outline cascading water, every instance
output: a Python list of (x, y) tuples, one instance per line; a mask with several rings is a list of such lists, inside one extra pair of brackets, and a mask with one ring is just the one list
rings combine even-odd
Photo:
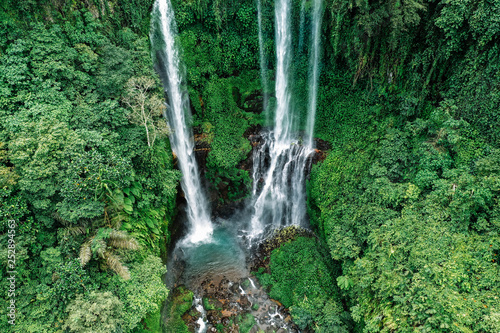
[(311, 51), (309, 69), (309, 90), (308, 111), (308, 115), (306, 127), (306, 144), (309, 148), (313, 148), (313, 137), (315, 118), (318, 85), (320, 68), (319, 70), (320, 52), (320, 31), (322, 19), (322, 0), (314, 0), (313, 16), (312, 21), (312, 38), (311, 45), (312, 43)]
[(263, 88), (263, 108), (266, 113), (266, 117), (268, 114), (267, 110), (268, 104), (268, 90), (267, 69), (265, 52), (264, 48), (264, 44), (262, 28), (262, 19), (261, 4), (261, 0), (257, 0), (258, 20), (258, 32), (260, 63), (261, 80)]
[[(208, 215), (207, 203), (202, 191), (193, 149), (192, 132), (187, 125), (189, 117), (189, 104), (178, 50), (175, 46), (176, 26), (170, 0), (155, 0), (153, 26), (151, 37), (153, 47), (162, 47), (152, 52), (168, 98), (166, 116), (173, 131), (170, 140), (183, 176), (182, 185), (187, 202), (187, 215), (191, 228), (187, 238), (170, 251), (168, 285), (175, 295), (176, 285), (182, 285), (193, 291), (195, 296), (190, 313), (191, 319), (186, 319), (189, 329), (198, 333), (210, 332), (220, 325), (220, 317), (214, 316), (209, 307), (215, 307), (226, 318), (238, 318), (240, 314), (250, 314), (256, 319), (254, 330), (297, 332), (295, 325), (269, 297), (259, 283), (250, 278), (248, 254), (238, 236), (242, 237), (235, 226), (248, 221), (243, 212), (232, 215), (231, 220), (217, 219), (214, 229)], [(260, 59), (262, 82), (264, 94), (264, 107), (269, 118), (274, 115), (272, 130), (263, 131), (261, 144), (254, 150), (253, 193), (254, 212), (251, 222), (250, 239), (264, 234), (266, 230), (288, 225), (300, 225), (305, 219), (305, 171), (312, 149), (312, 130), (305, 133), (310, 137), (310, 143), (302, 144), (298, 129), (297, 117), (293, 113), (291, 90), (292, 34), (291, 23), (291, 0), (277, 0), (275, 8), (276, 32), (276, 108), (268, 111), (267, 63), (265, 59), (261, 1), (257, 1), (258, 12)], [(312, 51), (311, 70), (313, 81), (317, 83), (319, 57)], [(173, 318), (166, 318), (167, 324)]]
[(191, 229), (186, 239), (186, 243), (196, 243), (208, 240), (212, 234), (213, 228), (208, 211), (208, 205), (202, 189), (194, 153), (193, 135), (187, 121), (190, 116), (189, 101), (186, 90), (183, 86), (184, 74), (179, 57), (179, 52), (175, 42), (177, 31), (174, 14), (170, 0), (156, 0), (152, 14), (156, 16), (153, 20), (154, 24), (152, 28), (151, 39), (153, 45), (162, 45), (162, 48), (153, 53), (153, 57), (159, 65), (158, 70), (162, 79), (169, 103), (166, 112), (166, 117), (171, 128), (170, 142), (173, 150), (177, 154), (178, 164), (183, 176), (181, 184), (187, 203), (187, 214)]
[(306, 0), (302, 0), (301, 5), (300, 13), (299, 32), (299, 43), (298, 45), (299, 51), (302, 51), (304, 43), (305, 27), (305, 8)]
[[(226, 318), (238, 318), (239, 314), (251, 314), (256, 322), (254, 330), (297, 332), (295, 325), (274, 303), (258, 283), (249, 277), (249, 263), (244, 244), (238, 237), (244, 236), (234, 227), (248, 221), (243, 212), (234, 214), (230, 220), (219, 219), (214, 223), (218, 226), (214, 229), (208, 215), (207, 203), (202, 191), (193, 149), (192, 133), (188, 126), (189, 104), (184, 81), (184, 75), (179, 58), (179, 49), (175, 47), (176, 29), (172, 7), (170, 0), (156, 0), (154, 7), (154, 24), (151, 37), (153, 46), (162, 47), (152, 54), (156, 59), (157, 69), (162, 78), (169, 101), (166, 116), (173, 130), (171, 137), (172, 148), (178, 156), (178, 163), (183, 175), (182, 185), (187, 202), (187, 213), (191, 228), (186, 241), (181, 241), (170, 253), (169, 276), (173, 276), (168, 287), (175, 291), (177, 285), (182, 285), (193, 291), (195, 298), (189, 313), (192, 318), (186, 320), (190, 330), (199, 333), (210, 332), (220, 325), (220, 317), (213, 316), (209, 307), (215, 307)], [(269, 119), (270, 129), (263, 130), (260, 143), (254, 150), (254, 163), (253, 214), (251, 220), (251, 229), (242, 232), (250, 235), (250, 240), (259, 240), (266, 235), (266, 231), (289, 225), (301, 225), (305, 219), (305, 177), (310, 155), (313, 151), (313, 123), (307, 121), (305, 136), (299, 135), (299, 124), (292, 105), (291, 81), (292, 57), (291, 0), (276, 0), (275, 10), (276, 62), (275, 81), (276, 107), (269, 107), (267, 79), (267, 64), (265, 54), (261, 0), (257, 0), (261, 73), (264, 96), (264, 108)], [(319, 22), (317, 27), (313, 24), (309, 83), (314, 91), (309, 92), (308, 117), (314, 117), (315, 102), (319, 70)], [(302, 7), (301, 31), (305, 25), (305, 0)], [(306, 54), (301, 50), (297, 54), (302, 58)], [(314, 14), (314, 19), (321, 18), (319, 14)]]
[[(274, 123), (274, 130), (262, 134), (262, 144), (254, 150), (253, 190), (254, 204), (254, 213), (251, 220), (251, 229), (250, 237), (254, 238), (263, 233), (268, 225), (273, 228), (290, 225), (300, 225), (306, 216), (305, 203), (305, 170), (308, 164), (308, 157), (314, 150), (313, 133), (319, 75), (321, 14), (322, 0), (315, 0), (312, 19), (313, 23), (309, 71), (309, 88), (308, 115), (304, 141), (304, 145), (299, 144), (298, 136), (294, 136), (295, 128), (293, 111), (291, 107), (291, 95), (289, 87), (290, 68), (292, 53), (291, 28), (289, 20), (291, 16), (289, 0), (277, 0), (275, 7), (276, 45), (277, 62), (276, 67), (276, 107)], [(301, 10), (301, 23), (300, 39), (303, 33), (305, 17), (304, 9), (306, 3), (303, 0)], [(299, 47), (301, 47), (303, 41), (299, 41)]]
[(291, 10), (289, 0), (278, 0), (275, 6), (276, 34), (276, 51), (277, 55), (276, 74), (276, 94), (277, 104), (275, 116), (274, 133), (274, 141), (276, 142), (275, 152), (281, 152), (287, 149), (290, 144), (291, 133), (293, 129), (293, 123), (292, 114), (290, 110), (291, 95), (289, 87), (289, 80), (291, 59), (292, 35), (290, 20)]
[(204, 333), (207, 331), (206, 318), (206, 312), (202, 304), (202, 300), (201, 297), (194, 297), (193, 302), (193, 307), (200, 313), (200, 317), (198, 318), (197, 323), (199, 326), (198, 330), (197, 328), (197, 333)]
[(294, 225), (300, 225), (305, 217), (305, 207), (304, 170), (311, 150), (295, 142), (280, 146), (273, 136), (273, 132), (265, 132), (262, 134), (263, 144), (254, 151), (254, 187), (253, 191), (255, 195), (254, 212), (251, 222), (252, 229), (249, 237), (254, 238), (263, 233), (268, 225), (274, 229), (281, 226)]
[(312, 152), (311, 148), (300, 145), (298, 138), (294, 136), (295, 126), (293, 113), (290, 105), (291, 101), (291, 94), (289, 85), (290, 68), (292, 53), (292, 32), (290, 24), (291, 10), (289, 0), (278, 0), (275, 6), (276, 48), (277, 59), (276, 68), (276, 107), (274, 123), (274, 130), (262, 133), (263, 143), (254, 150), (254, 168), (253, 177), (254, 213), (251, 220), (251, 227), (250, 238), (255, 238), (264, 232), (267, 225), (276, 228), (285, 225), (300, 225), (305, 216), (305, 202), (304, 171), (308, 155)]

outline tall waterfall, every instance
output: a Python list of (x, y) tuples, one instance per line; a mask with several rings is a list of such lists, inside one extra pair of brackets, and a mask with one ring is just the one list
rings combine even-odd
[(275, 6), (276, 34), (276, 52), (277, 56), (276, 73), (276, 93), (277, 105), (275, 114), (274, 133), (274, 138), (277, 144), (273, 152), (279, 153), (288, 148), (291, 142), (291, 138), (293, 127), (293, 116), (290, 109), (291, 95), (289, 84), (290, 68), (292, 53), (292, 31), (290, 22), (291, 8), (289, 0), (278, 0)]
[(319, 78), (320, 42), (320, 31), (322, 19), (322, 0), (314, 0), (313, 16), (312, 21), (312, 32), (311, 51), (309, 69), (309, 90), (308, 111), (308, 115), (306, 127), (306, 136), (305, 143), (309, 148), (313, 148), (313, 137), (315, 118), (317, 99), (318, 82)]
[[(253, 191), (254, 205), (254, 213), (251, 220), (251, 237), (256, 237), (265, 231), (267, 226), (274, 228), (289, 225), (300, 225), (306, 216), (305, 201), (305, 170), (308, 164), (308, 157), (314, 150), (313, 134), (319, 76), (320, 46), (320, 32), (322, 13), (322, 0), (314, 0), (309, 71), (309, 80), (308, 113), (304, 141), (304, 145), (300, 144), (291, 103), (292, 99), (290, 88), (290, 67), (292, 59), (292, 31), (290, 22), (291, 8), (289, 0), (277, 0), (275, 6), (276, 54), (276, 80), (275, 84), (276, 102), (274, 125), (273, 129), (262, 134), (262, 144), (254, 149)], [(302, 1), (300, 17), (299, 48), (302, 47), (305, 16), (305, 1)], [(259, 23), (260, 19), (260, 1), (258, 5)]]
[(299, 30), (299, 41), (298, 46), (299, 52), (302, 52), (304, 43), (305, 27), (305, 8), (306, 0), (302, 0), (301, 5), (300, 13)]
[[(261, 0), (257, 0), (258, 20), (258, 32), (260, 63), (261, 79), (263, 90), (263, 108), (266, 113), (266, 118), (267, 118), (269, 114), (268, 109), (268, 98), (269, 94), (268, 90), (267, 69), (267, 63), (265, 54), (262, 27), (262, 19)], [(265, 120), (269, 122), (269, 118)]]
[(254, 238), (265, 231), (267, 226), (274, 228), (286, 225), (300, 225), (305, 216), (305, 195), (304, 172), (308, 155), (312, 152), (311, 148), (300, 145), (296, 132), (295, 118), (291, 106), (290, 75), (290, 67), (292, 59), (292, 31), (290, 22), (291, 8), (289, 0), (277, 0), (275, 7), (276, 61), (276, 80), (275, 84), (276, 102), (274, 129), (262, 134), (263, 143), (254, 150), (254, 170), (253, 174), (254, 213), (251, 220), (251, 232), (250, 237)]
[(178, 164), (183, 176), (181, 183), (187, 202), (187, 214), (190, 225), (190, 230), (186, 240), (189, 244), (208, 240), (212, 234), (213, 228), (208, 211), (208, 205), (201, 186), (198, 169), (194, 153), (193, 134), (187, 123), (190, 116), (189, 100), (185, 85), (185, 74), (179, 58), (179, 49), (176, 44), (177, 29), (174, 14), (170, 0), (157, 0), (154, 5), (152, 22), (151, 39), (153, 46), (158, 45), (163, 47), (152, 54), (157, 63), (158, 68), (168, 99), (166, 117), (172, 130), (170, 137), (171, 146), (177, 156)]

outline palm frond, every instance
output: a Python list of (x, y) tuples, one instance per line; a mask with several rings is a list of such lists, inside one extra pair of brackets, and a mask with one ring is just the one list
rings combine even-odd
[(129, 217), (128, 216), (128, 215), (121, 210), (117, 210), (111, 214), (111, 218), (109, 220), (110, 225), (114, 228), (117, 229), (121, 228), (122, 222), (123, 221), (127, 221)]
[(102, 239), (95, 239), (94, 237), (92, 244), (92, 251), (97, 253), (100, 258), (105, 259), (105, 254), (107, 246), (105, 241)]
[(54, 212), (52, 215), (53, 219), (65, 226), (67, 226), (71, 223), (70, 222), (61, 217), (59, 213), (58, 212)]
[(79, 259), (82, 267), (84, 267), (90, 260), (92, 255), (91, 246), (91, 241), (86, 241), (88, 242), (83, 243), (80, 249)]
[(128, 268), (122, 264), (119, 258), (108, 251), (106, 251), (105, 254), (105, 258), (107, 266), (112, 270), (119, 275), (125, 280), (129, 280), (130, 278), (130, 273)]
[(73, 226), (71, 227), (66, 227), (65, 229), (64, 227), (62, 232), (63, 236), (73, 236), (82, 235), (86, 233), (86, 228), (83, 226)]
[(85, 234), (86, 232), (87, 223), (84, 221), (78, 221), (79, 225), (74, 225), (70, 222), (61, 217), (59, 213), (55, 211), (52, 215), (52, 216), (55, 220), (64, 226), (64, 227), (61, 232), (63, 237), (71, 236), (75, 236)]
[(117, 248), (124, 249), (133, 250), (137, 250), (139, 249), (139, 245), (136, 239), (127, 234), (126, 232), (117, 230), (114, 230), (110, 233), (109, 238), (109, 245), (110, 245)]

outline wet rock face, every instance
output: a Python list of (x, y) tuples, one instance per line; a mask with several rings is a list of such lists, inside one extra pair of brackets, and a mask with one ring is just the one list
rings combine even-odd
[[(279, 332), (298, 333), (298, 329), (293, 323), (290, 316), (284, 307), (276, 301), (269, 298), (267, 294), (259, 285), (255, 278), (244, 278), (237, 281), (230, 281), (225, 276), (216, 280), (206, 280), (202, 282), (199, 289), (194, 292), (203, 299), (203, 305), (206, 315), (207, 332), (221, 332), (263, 333)], [(183, 317), (191, 332), (197, 332), (199, 326), (196, 322), (201, 314), (193, 309)]]
[(190, 311), (182, 316), (182, 319), (186, 324), (187, 325), (190, 332), (195, 332), (198, 326), (197, 321), (198, 319), (201, 315), (201, 313), (195, 310), (190, 310)]
[(330, 143), (327, 141), (317, 138), (314, 139), (316, 149), (317, 149), (324, 152), (331, 149), (332, 148)]

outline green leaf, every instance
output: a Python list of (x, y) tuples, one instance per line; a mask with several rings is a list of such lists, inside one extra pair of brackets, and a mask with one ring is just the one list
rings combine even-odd
[(123, 192), (119, 189), (115, 189), (113, 192), (113, 199), (119, 204), (125, 203), (124, 202), (124, 196)]
[(155, 225), (153, 220), (149, 219), (145, 219), (145, 221), (149, 228), (153, 229), (154, 227), (155, 229)]
[(130, 198), (126, 197), (128, 198), (124, 198), (123, 201), (124, 205), (128, 206), (132, 206), (132, 202)]
[(132, 193), (135, 197), (140, 197), (140, 189), (135, 187), (133, 187), (130, 189)]
[(348, 277), (344, 276), (339, 276), (337, 279), (337, 283), (340, 288), (344, 290), (348, 290), (351, 287), (352, 283), (352, 282)]
[(133, 207), (130, 205), (124, 205), (124, 207), (123, 208), (126, 213), (131, 214), (132, 214), (133, 210)]

